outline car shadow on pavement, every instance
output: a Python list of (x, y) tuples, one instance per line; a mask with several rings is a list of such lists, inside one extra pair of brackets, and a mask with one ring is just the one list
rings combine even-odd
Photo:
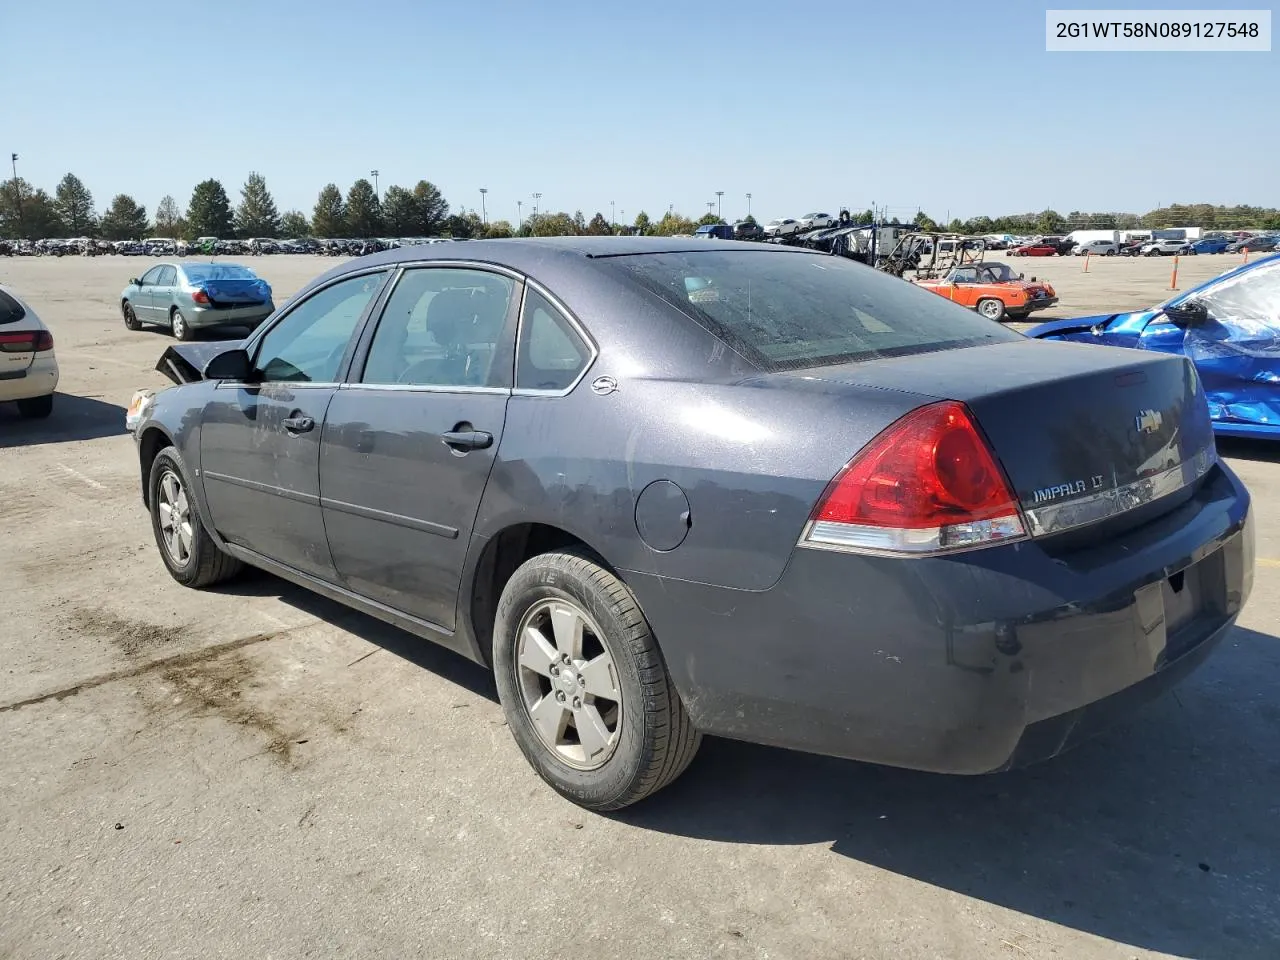
[[(709, 739), (685, 777), (648, 801), (615, 816), (641, 828), (725, 842), (756, 844), (830, 844), (831, 852), (944, 889), (1136, 947), (1211, 960), (1280, 957), (1280, 698), (1280, 639), (1239, 627), (1213, 657), (1182, 684), (1115, 729), (1051, 761), (1021, 771), (978, 777), (943, 777)], [(1050, 945), (1029, 937), (1017, 945), (1029, 955), (1043, 956)]]
[(444, 679), (476, 695), (499, 702), (491, 671), (436, 643), (426, 640), (268, 573), (250, 568), (234, 579), (209, 591), (239, 597), (275, 597), (306, 614), (336, 626), (372, 644)]
[(93, 398), (60, 393), (55, 393), (53, 411), (46, 419), (23, 419), (14, 403), (0, 403), (0, 449), (12, 447), (91, 440), (126, 433), (125, 420), (126, 410), (122, 406)]

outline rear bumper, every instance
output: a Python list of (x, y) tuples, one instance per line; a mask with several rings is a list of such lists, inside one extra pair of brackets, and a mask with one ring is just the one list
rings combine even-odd
[(1010, 310), (1009, 313), (1017, 313), (1028, 314), (1035, 311), (1049, 308), (1054, 306), (1058, 303), (1058, 299), (1055, 295), (1050, 297), (1038, 298), (1029, 300), (1022, 306)]
[(38, 358), (22, 371), (7, 371), (0, 378), (0, 402), (39, 397), (54, 393), (59, 380), (59, 370), (55, 359), (51, 357), (47, 359)]
[(191, 328), (204, 328), (222, 325), (233, 325), (240, 326), (256, 324), (267, 318), (275, 310), (272, 303), (231, 308), (200, 308), (184, 310), (185, 315)]
[(663, 648), (674, 680), (697, 727), (708, 733), (861, 760), (944, 773), (975, 774), (995, 771), (1053, 755), (1188, 673), (1231, 628), (1251, 589), (1254, 551), (1248, 493), (1227, 467), (1219, 466), (1192, 500), (1151, 523), (1096, 546), (1055, 553), (1034, 542), (932, 559), (901, 560), (799, 549), (779, 582), (767, 591), (749, 592), (627, 574)]

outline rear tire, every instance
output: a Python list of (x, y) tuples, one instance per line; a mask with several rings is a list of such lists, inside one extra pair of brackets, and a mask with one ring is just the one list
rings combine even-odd
[(126, 301), (122, 305), (122, 312), (126, 328), (132, 331), (137, 331), (142, 329), (143, 324), (137, 317), (133, 307), (130, 303)]
[(185, 342), (193, 339), (194, 333), (181, 310), (175, 307), (171, 312), (170, 318), (173, 335), (177, 340)]
[[(517, 569), (503, 590), (495, 621), (493, 657), (497, 687), (508, 725), (526, 759), (544, 781), (564, 797), (585, 808), (598, 811), (619, 810), (650, 795), (672, 782), (689, 766), (701, 741), (669, 676), (656, 641), (629, 588), (585, 552), (567, 551), (536, 556)], [(588, 723), (598, 732), (592, 737), (578, 734)]]
[(47, 418), (52, 412), (54, 400), (54, 394), (23, 399), (17, 401), (18, 410), (22, 417), (30, 419), (40, 419)]
[(995, 298), (981, 298), (975, 306), (976, 311), (982, 316), (987, 319), (999, 322), (1005, 318), (1006, 310), (1004, 303), (1000, 300)]
[(196, 588), (208, 587), (231, 578), (243, 568), (242, 561), (223, 552), (215, 543), (205, 527), (194, 499), (183, 459), (174, 447), (166, 447), (155, 457), (148, 480), (148, 492), (153, 531), (162, 561), (173, 578), (185, 586)]

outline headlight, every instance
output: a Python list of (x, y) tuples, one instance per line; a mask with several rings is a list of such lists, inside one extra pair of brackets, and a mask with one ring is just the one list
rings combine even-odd
[(126, 413), (126, 428), (130, 434), (135, 434), (138, 426), (145, 418), (154, 404), (155, 391), (148, 389), (135, 391)]

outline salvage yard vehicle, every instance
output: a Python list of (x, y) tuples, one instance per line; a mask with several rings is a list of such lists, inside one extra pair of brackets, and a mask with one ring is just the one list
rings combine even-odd
[(10, 288), (0, 284), (0, 402), (16, 401), (20, 415), (27, 418), (45, 418), (52, 412), (55, 392), (59, 378), (52, 335), (34, 311)]
[(270, 286), (249, 269), (232, 263), (168, 262), (153, 267), (140, 278), (132, 278), (120, 297), (120, 307), (126, 328), (139, 331), (145, 324), (168, 326), (177, 340), (191, 340), (198, 330), (214, 327), (233, 326), (256, 327), (275, 310)]
[(800, 232), (803, 228), (800, 222), (792, 218), (783, 218), (769, 221), (764, 227), (764, 232), (766, 236), (773, 237), (781, 237)]
[(1040, 241), (1035, 241), (1011, 248), (1008, 252), (1007, 256), (1031, 256), (1035, 257), (1059, 255), (1060, 251), (1058, 245)]
[(1226, 237), (1212, 237), (1198, 240), (1191, 243), (1187, 252), (1194, 255), (1199, 254), (1219, 254), (1225, 252), (1233, 241)]
[(806, 230), (834, 226), (837, 224), (837, 219), (828, 213), (815, 212), (806, 214), (798, 220), (802, 229)]
[(1190, 672), (1229, 631), (1251, 590), (1255, 536), (1248, 492), (1216, 453), (1206, 400), (1187, 358), (1032, 340), (871, 267), (801, 248), (668, 238), (560, 237), (399, 248), (341, 264), (308, 285), (246, 341), (170, 345), (157, 366), (177, 383), (132, 407), (142, 489), (162, 563), (180, 584), (207, 588), (249, 563), (491, 666), (509, 730), (538, 775), (585, 808), (613, 811), (644, 798), (681, 775), (704, 733), (936, 772), (980, 774), (1051, 757)]
[(1224, 252), (1229, 253), (1256, 252), (1272, 252), (1280, 241), (1280, 237), (1266, 236), (1256, 236), (1238, 240), (1229, 245)]
[(1109, 256), (1118, 255), (1120, 248), (1119, 243), (1109, 240), (1098, 239), (1083, 242), (1073, 249), (1074, 255), (1079, 256), (1089, 255), (1094, 256)]
[(1243, 265), (1148, 310), (1053, 321), (1032, 329), (1027, 335), (1037, 339), (1070, 341), (1181, 355), (1192, 360), (1205, 393), (1215, 433), (1220, 436), (1280, 440), (1280, 254)]
[(1142, 245), (1138, 252), (1143, 256), (1161, 256), (1183, 254), (1189, 253), (1191, 247), (1190, 243), (1185, 240), (1169, 239), (1157, 239)]
[(1049, 308), (1058, 302), (1055, 289), (1046, 282), (1037, 282), (1034, 276), (1029, 282), (1003, 262), (982, 262), (956, 266), (941, 279), (922, 279), (913, 281), (918, 285), (963, 306), (972, 308), (987, 319), (998, 321), (1006, 319), (1024, 320), (1031, 312)]

